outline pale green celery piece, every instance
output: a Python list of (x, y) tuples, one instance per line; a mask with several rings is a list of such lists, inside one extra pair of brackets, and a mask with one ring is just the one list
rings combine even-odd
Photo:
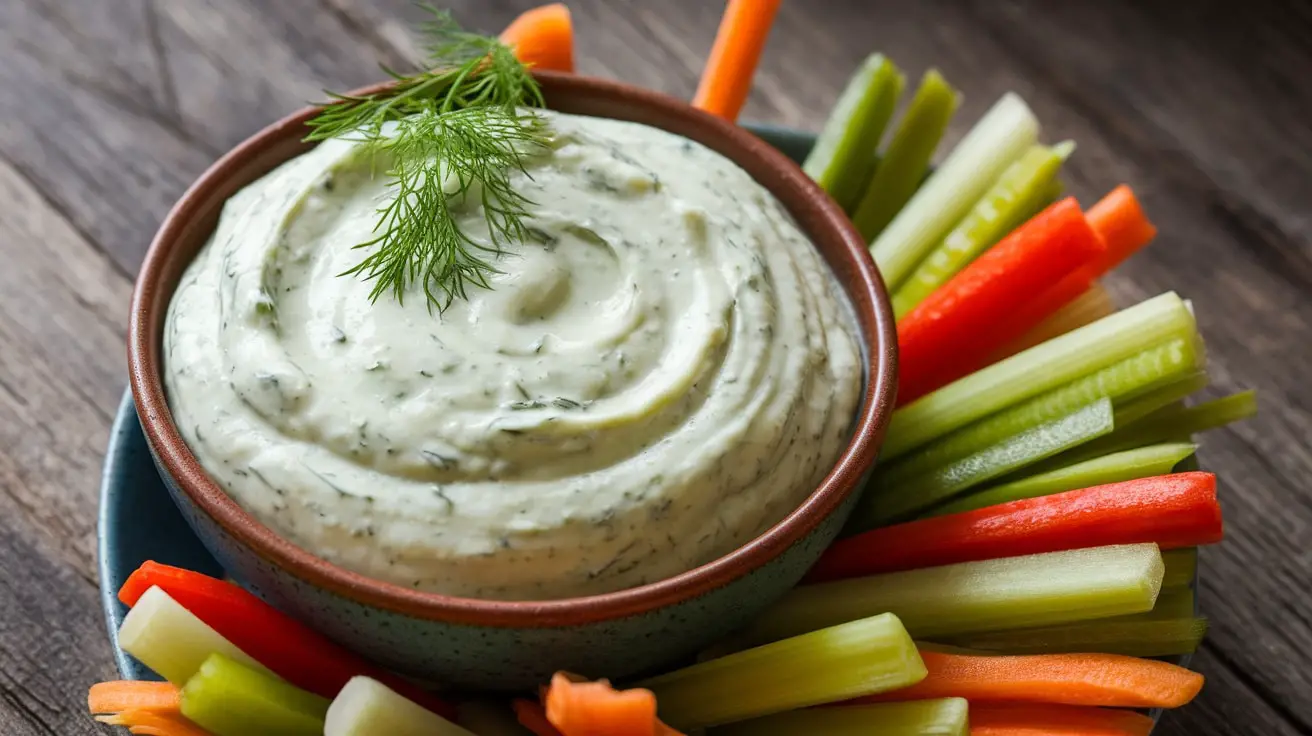
[[(1114, 620), (1134, 621), (1189, 618), (1195, 616), (1197, 612), (1194, 589), (1188, 586), (1167, 587), (1164, 584), (1153, 609), (1147, 612), (1118, 617)], [(1163, 554), (1164, 563), (1167, 567), (1167, 572), (1164, 576), (1164, 582), (1171, 573), (1171, 564), (1168, 559), (1169, 551)]]
[(656, 693), (661, 720), (683, 730), (729, 723), (906, 687), (926, 677), (926, 669), (912, 640), (896, 616), (879, 610), (868, 617), (855, 617), (838, 622), (833, 626), (798, 631), (798, 636), (711, 660), (650, 679), (640, 684)]
[(862, 497), (845, 531), (858, 532), (900, 521), (972, 487), (1002, 476), (1108, 434), (1114, 429), (1112, 404), (1104, 398), (1076, 410), (1066, 416), (1024, 431), (968, 456), (921, 475), (896, 481), (877, 476)]
[(1162, 343), (1047, 392), (1007, 408), (930, 443), (882, 468), (880, 474), (880, 484), (895, 485), (907, 479), (920, 477), (1033, 428), (1066, 416), (1101, 399), (1109, 399), (1116, 406), (1176, 382), (1197, 372), (1201, 357), (1193, 348), (1194, 340), (1176, 339)]
[(1042, 206), (1051, 182), (1055, 180), (1062, 164), (1074, 150), (1074, 143), (1067, 141), (1050, 148), (1042, 145), (1033, 145), (1006, 169), (956, 226), (920, 263), (913, 273), (896, 291), (891, 300), (896, 318), (900, 319), (987, 250), (1032, 216)]
[(1106, 653), (1142, 657), (1176, 656), (1195, 652), (1207, 631), (1207, 620), (1190, 615), (1182, 618), (1143, 619), (1109, 619), (1056, 626), (974, 634), (951, 639), (951, 643), (973, 650), (996, 654)]
[(885, 463), (1008, 407), (1060, 387), (1168, 341), (1189, 338), (1197, 332), (1193, 314), (1177, 294), (1168, 292), (1014, 355), (929, 394), (894, 412), (881, 455)]
[(1139, 397), (1118, 404), (1115, 412), (1117, 427), (1124, 427), (1166, 407), (1177, 403), (1207, 386), (1210, 379), (1205, 371), (1197, 371)]
[(803, 169), (847, 211), (852, 210), (871, 176), (880, 139), (893, 114), (904, 85), (904, 77), (891, 61), (879, 54), (871, 54), (849, 81), (829, 117), (815, 145), (803, 164)]
[(1135, 422), (1119, 427), (1111, 434), (1053, 458), (1045, 463), (1044, 470), (1049, 465), (1066, 465), (1117, 452), (1163, 442), (1188, 441), (1195, 434), (1227, 425), (1250, 417), (1257, 413), (1256, 392), (1251, 390), (1188, 407), (1178, 404), (1168, 405)]
[(973, 492), (931, 510), (922, 516), (938, 516), (974, 510), (1018, 500), (1038, 497), (1101, 485), (1170, 474), (1178, 463), (1196, 452), (1196, 445), (1189, 443), (1165, 443), (1113, 454), (1038, 474), (1031, 475)]
[(799, 710), (712, 729), (708, 736), (868, 736), (873, 733), (888, 736), (968, 736), (968, 702), (961, 698), (942, 698), (926, 700), (872, 705), (863, 705)]
[(376, 680), (363, 676), (357, 676), (349, 680), (332, 702), (326, 713), (323, 736), (476, 736), (473, 733), (431, 712), (407, 699)]
[(959, 102), (959, 97), (936, 69), (930, 69), (925, 73), (913, 98), (896, 129), (875, 172), (853, 212), (852, 220), (867, 242), (873, 241), (909, 200), (924, 180), (934, 153)]
[(1037, 140), (1039, 129), (1038, 121), (1023, 100), (1014, 93), (1007, 93), (982, 117), (872, 243), (872, 253), (889, 290), (896, 291), (921, 260), (960, 220), (1006, 168)]
[(1165, 571), (1161, 587), (1168, 590), (1191, 586), (1196, 578), (1198, 553), (1197, 548), (1181, 548), (1162, 552)]
[(192, 677), (211, 654), (219, 653), (253, 668), (268, 671), (158, 587), (150, 587), (125, 616), (119, 631), (119, 643), (123, 649), (169, 682), (181, 686)]
[(205, 660), (197, 673), (183, 686), (181, 694), (181, 711), (185, 717), (217, 736), (324, 736), (325, 716), (331, 704), (328, 700), (295, 687), (272, 675), (258, 671), (219, 654), (214, 654)]
[(740, 645), (772, 641), (886, 611), (898, 615), (913, 637), (934, 641), (969, 633), (1053, 625), (1151, 611), (1165, 575), (1162, 557), (1155, 543), (1102, 547), (997, 559), (898, 572), (795, 588), (763, 615), (739, 639)]

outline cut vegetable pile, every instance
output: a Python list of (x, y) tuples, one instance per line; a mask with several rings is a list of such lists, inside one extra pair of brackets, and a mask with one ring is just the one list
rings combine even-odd
[[(926, 72), (895, 123), (907, 78), (890, 59), (876, 53), (860, 64), (802, 168), (846, 210), (867, 240), (892, 296), (901, 355), (900, 394), (877, 469), (840, 539), (827, 550), (802, 583), (748, 627), (691, 666), (621, 687), (560, 673), (540, 691), (496, 708), (480, 724), (502, 719), (540, 736), (662, 736), (703, 729), (722, 736), (805, 734), (1147, 734), (1153, 722), (1135, 709), (1180, 707), (1200, 692), (1203, 676), (1155, 658), (1195, 651), (1208, 627), (1195, 611), (1196, 548), (1222, 540), (1216, 476), (1193, 470), (1194, 435), (1255, 414), (1251, 391), (1188, 406), (1189, 397), (1208, 386), (1206, 355), (1190, 302), (1170, 292), (1118, 311), (1097, 281), (1152, 240), (1157, 233), (1130, 187), (1119, 185), (1087, 209), (1062, 191), (1061, 169), (1076, 151), (1073, 143), (1042, 144), (1040, 122), (1019, 95), (1005, 94), (931, 170), (931, 160), (958, 106), (958, 94), (936, 70)], [(231, 583), (147, 561), (123, 586), (119, 598), (131, 607), (119, 634), (121, 646), (167, 682), (107, 682), (92, 686), (87, 705), (97, 720), (153, 736), (434, 736), (513, 733), (460, 721), (455, 705), (377, 667)], [(694, 104), (732, 121), (744, 104), (778, 1), (731, 0)], [(527, 12), (501, 38), (533, 66), (573, 71), (573, 33), (568, 10), (558, 3)]]

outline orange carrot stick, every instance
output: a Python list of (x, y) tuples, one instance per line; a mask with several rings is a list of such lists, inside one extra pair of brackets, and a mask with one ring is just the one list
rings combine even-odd
[(1059, 654), (1020, 656), (972, 656), (921, 650), (921, 655), (929, 674), (924, 680), (908, 688), (849, 701), (859, 703), (956, 697), (966, 698), (973, 705), (977, 702), (1015, 702), (1138, 708), (1166, 707), (1173, 708), (1187, 704), (1198, 694), (1205, 680), (1202, 675), (1165, 662), (1111, 654)]
[(694, 106), (731, 121), (736, 120), (750, 90), (753, 76), (781, 0), (729, 0), (711, 52), (693, 101)]
[(1106, 249), (1101, 259), (1095, 263), (1096, 278), (1111, 270), (1146, 245), (1155, 237), (1157, 230), (1147, 218), (1133, 191), (1129, 186), (1123, 184), (1116, 187), (1086, 212), (1086, 219), (1106, 244)]
[(525, 11), (508, 25), (500, 35), (501, 42), (514, 49), (516, 57), (526, 64), (538, 69), (574, 72), (574, 46), (572, 20), (568, 8), (562, 3), (553, 3)]
[(512, 704), (513, 709), (520, 724), (537, 736), (563, 736), (550, 722), (542, 705), (528, 699), (515, 699)]
[(607, 681), (578, 682), (563, 673), (556, 673), (544, 697), (547, 720), (565, 736), (678, 736), (677, 732), (660, 722), (656, 716), (656, 699), (651, 691), (644, 689), (614, 690)]
[(110, 714), (133, 710), (178, 712), (180, 707), (180, 694), (178, 688), (172, 684), (165, 682), (133, 681), (111, 681), (93, 684), (88, 693), (88, 711), (93, 714)]
[(146, 736), (211, 736), (210, 732), (196, 725), (182, 716), (180, 712), (173, 712), (139, 709), (130, 709), (117, 714), (97, 716), (96, 720), (105, 724), (127, 727), (131, 733)]
[(1013, 704), (993, 704), (977, 705), (971, 702), (969, 715), (971, 736), (1148, 736), (1154, 724), (1149, 717), (1135, 712), (1112, 709), (1049, 705)]

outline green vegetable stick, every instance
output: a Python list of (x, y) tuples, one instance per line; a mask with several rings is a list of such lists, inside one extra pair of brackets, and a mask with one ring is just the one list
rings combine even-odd
[[(1118, 617), (1114, 620), (1123, 621), (1134, 621), (1190, 618), (1197, 614), (1196, 602), (1194, 590), (1188, 586), (1167, 587), (1164, 584), (1153, 609), (1147, 612)], [(1170, 551), (1163, 553), (1163, 559), (1168, 571), (1164, 575), (1164, 583), (1171, 574)]]
[(1050, 495), (1095, 486), (1132, 480), (1171, 473), (1176, 464), (1196, 451), (1196, 445), (1188, 443), (1165, 443), (1113, 454), (1038, 474), (1024, 477), (977, 491), (933, 509), (923, 516), (937, 516), (979, 509), (1018, 500)]
[(1172, 405), (1205, 388), (1210, 379), (1205, 371), (1198, 371), (1187, 375), (1171, 383), (1151, 391), (1132, 400), (1118, 404), (1115, 413), (1118, 427), (1124, 427), (1168, 406)]
[(1067, 141), (1051, 148), (1039, 145), (1032, 146), (1008, 167), (949, 234), (922, 260), (914, 272), (897, 290), (892, 299), (895, 316), (900, 319), (974, 260), (1030, 217), (1044, 204), (1051, 182), (1055, 180), (1062, 164), (1074, 150), (1074, 143)]
[(873, 242), (871, 246), (873, 255), (889, 290), (896, 291), (930, 250), (949, 232), (1006, 168), (1037, 140), (1039, 123), (1021, 97), (1008, 92), (983, 116)]
[(202, 665), (196, 675), (186, 682), (181, 691), (181, 708), (183, 716), (218, 736), (324, 736), (325, 716), (330, 704), (328, 700), (295, 687), (274, 676), (248, 667), (220, 654), (212, 654)]
[(1251, 417), (1257, 412), (1256, 392), (1251, 390), (1189, 407), (1177, 405), (1163, 408), (1135, 422), (1118, 428), (1111, 434), (1052, 458), (1048, 463), (1067, 465), (1116, 452), (1163, 442), (1189, 441), (1192, 435)]
[(936, 69), (930, 69), (923, 76), (917, 91), (902, 118), (852, 217), (854, 223), (868, 242), (874, 240), (909, 200), (924, 180), (934, 153), (959, 102), (959, 97)]
[(119, 630), (119, 643), (123, 649), (169, 682), (181, 686), (192, 678), (211, 654), (220, 653), (247, 666), (268, 672), (263, 666), (247, 655), (158, 587), (150, 587), (127, 613)]
[(349, 680), (332, 702), (326, 714), (323, 736), (476, 736), (470, 732), (412, 702), (374, 679), (357, 675)]
[(1170, 590), (1192, 586), (1196, 577), (1198, 553), (1197, 548), (1181, 548), (1162, 552), (1162, 556), (1165, 570), (1161, 588)]
[(895, 481), (878, 476), (862, 497), (848, 524), (847, 531), (862, 531), (897, 522), (970, 488), (1108, 434), (1114, 429), (1113, 411), (1110, 400), (1104, 398), (1077, 410), (1064, 417), (1029, 429), (973, 454), (920, 476)]
[(1142, 657), (1176, 656), (1191, 653), (1197, 649), (1207, 630), (1207, 620), (1191, 616), (1178, 618), (1123, 620), (1119, 618), (1055, 626), (983, 633), (950, 639), (947, 643), (978, 651), (1000, 654), (1106, 653)]
[(897, 614), (913, 637), (931, 640), (977, 632), (1053, 625), (1149, 611), (1153, 607), (1164, 573), (1163, 559), (1155, 543), (1103, 547), (997, 559), (898, 572), (795, 588), (762, 616), (741, 636), (744, 643), (768, 642), (886, 611)]
[(1166, 293), (996, 363), (921, 398), (894, 413), (881, 454), (886, 462), (1008, 407), (1052, 390), (1124, 360), (1169, 340), (1189, 338), (1196, 334), (1195, 320), (1189, 308), (1175, 293)]
[(881, 611), (868, 617), (854, 617), (835, 622), (836, 626), (798, 631), (800, 635), (684, 668), (640, 683), (656, 693), (661, 719), (683, 730), (728, 723), (904, 687), (923, 680), (927, 673), (915, 645), (897, 616)]
[(884, 467), (880, 474), (881, 482), (894, 485), (907, 479), (921, 476), (1038, 426), (1059, 419), (1103, 398), (1109, 399), (1117, 406), (1197, 372), (1201, 357), (1193, 348), (1194, 340), (1186, 338), (1168, 341), (1084, 376), (1065, 385), (1015, 405), (932, 442)]
[(846, 86), (809, 155), (803, 164), (803, 169), (847, 211), (851, 211), (870, 177), (881, 137), (894, 111), (904, 85), (904, 77), (891, 61), (879, 54), (871, 54), (855, 73)]
[(799, 710), (730, 725), (712, 730), (711, 736), (865, 736), (872, 734), (885, 734), (889, 736), (968, 736), (968, 702), (960, 697), (905, 702)]

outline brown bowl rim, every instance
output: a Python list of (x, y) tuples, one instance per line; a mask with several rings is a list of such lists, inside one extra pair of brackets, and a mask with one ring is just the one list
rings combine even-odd
[[(424, 620), (473, 625), (530, 628), (577, 625), (641, 614), (709, 593), (765, 565), (810, 533), (845, 501), (874, 462), (891, 414), (897, 368), (895, 326), (887, 292), (865, 242), (842, 210), (786, 156), (743, 128), (697, 109), (669, 95), (606, 79), (542, 71), (536, 73), (550, 108), (554, 97), (568, 94), (567, 111), (617, 118), (588, 110), (644, 109), (643, 120), (702, 142), (749, 171), (783, 203), (812, 241), (831, 238), (840, 262), (830, 262), (857, 316), (867, 372), (865, 391), (851, 439), (829, 473), (795, 510), (756, 538), (721, 557), (678, 575), (634, 588), (590, 596), (541, 601), (485, 600), (418, 591), (356, 573), (328, 562), (289, 542), (246, 512), (207, 475), (176, 428), (165, 396), (161, 368), (163, 322), (181, 269), (167, 285), (170, 252), (202, 210), (217, 218), (211, 192), (261, 159), (267, 150), (304, 131), (303, 123), (320, 108), (306, 107), (260, 130), (216, 161), (188, 188), (167, 215), (147, 250), (132, 296), (128, 341), (130, 386), (145, 433), (159, 461), (197, 508), (260, 558), (304, 582), (362, 604)], [(286, 159), (281, 157), (244, 182), (243, 186)], [(383, 83), (360, 91), (366, 93), (387, 87)]]

